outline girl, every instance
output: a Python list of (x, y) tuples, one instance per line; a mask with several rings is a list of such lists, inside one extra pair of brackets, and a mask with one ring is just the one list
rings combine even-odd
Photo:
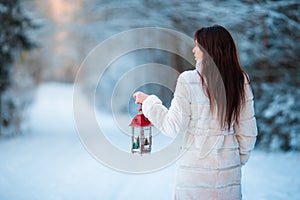
[(174, 137), (178, 134), (184, 134), (183, 148), (187, 150), (178, 162), (175, 193), (175, 199), (206, 199), (224, 199), (233, 200), (242, 198), (241, 189), (241, 168), (248, 160), (256, 140), (257, 130), (254, 108), (253, 96), (248, 77), (240, 65), (236, 46), (229, 32), (223, 26), (216, 25), (209, 27), (203, 27), (196, 31), (194, 36), (195, 46), (192, 51), (196, 61), (196, 69), (191, 71), (185, 71), (178, 77), (173, 99), (169, 110), (163, 106), (161, 101), (156, 95), (148, 95), (137, 91), (133, 96), (138, 104), (142, 104), (143, 113), (161, 132), (168, 136)]

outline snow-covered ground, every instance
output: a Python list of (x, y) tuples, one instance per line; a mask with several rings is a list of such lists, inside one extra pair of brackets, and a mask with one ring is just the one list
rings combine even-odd
[[(121, 200), (125, 199), (136, 200), (145, 199), (149, 200), (158, 199), (171, 199), (175, 178), (175, 164), (156, 172), (141, 175), (121, 173), (106, 167), (97, 162), (83, 147), (76, 132), (72, 109), (72, 99), (73, 85), (54, 83), (46, 83), (38, 87), (36, 99), (31, 108), (28, 121), (28, 132), (13, 138), (0, 140), (0, 200), (7, 200), (29, 200), (40, 199), (45, 200), (104, 199)], [(295, 152), (285, 153), (268, 153), (260, 151), (254, 151), (250, 160), (243, 169), (243, 177), (242, 182), (244, 199), (266, 200), (287, 199), (300, 199), (300, 153)]]

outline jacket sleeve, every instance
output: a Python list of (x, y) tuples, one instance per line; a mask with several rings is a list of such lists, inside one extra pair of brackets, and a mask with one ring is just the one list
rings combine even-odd
[(178, 77), (173, 99), (169, 110), (164, 106), (163, 107), (162, 102), (157, 96), (153, 95), (148, 96), (142, 105), (142, 109), (145, 116), (151, 121), (153, 125), (157, 128), (164, 134), (170, 137), (175, 137), (179, 133), (187, 131), (188, 126), (190, 119), (190, 102), (189, 85), (182, 74)]
[(239, 144), (239, 151), (241, 163), (243, 165), (247, 162), (250, 156), (251, 149), (252, 151), (253, 149), (256, 141), (257, 133), (257, 127), (254, 109), (254, 105), (253, 94), (249, 83), (247, 83), (245, 87), (246, 87), (246, 101), (243, 106), (239, 117), (239, 123), (234, 125), (235, 132), (237, 136), (237, 140)]

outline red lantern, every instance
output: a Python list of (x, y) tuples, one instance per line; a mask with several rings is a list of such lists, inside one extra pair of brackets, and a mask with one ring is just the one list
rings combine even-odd
[(128, 125), (132, 127), (132, 133), (131, 148), (131, 152), (134, 153), (142, 154), (149, 153), (151, 152), (152, 140), (152, 125), (150, 121), (143, 115), (142, 110), (142, 104), (138, 110), (138, 114), (133, 118), (131, 123), (132, 124)]

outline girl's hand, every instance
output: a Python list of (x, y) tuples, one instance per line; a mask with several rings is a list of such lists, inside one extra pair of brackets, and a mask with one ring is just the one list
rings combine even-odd
[(146, 94), (142, 92), (139, 91), (133, 94), (133, 98), (135, 99), (135, 103), (138, 104), (142, 104), (144, 101), (149, 95)]

